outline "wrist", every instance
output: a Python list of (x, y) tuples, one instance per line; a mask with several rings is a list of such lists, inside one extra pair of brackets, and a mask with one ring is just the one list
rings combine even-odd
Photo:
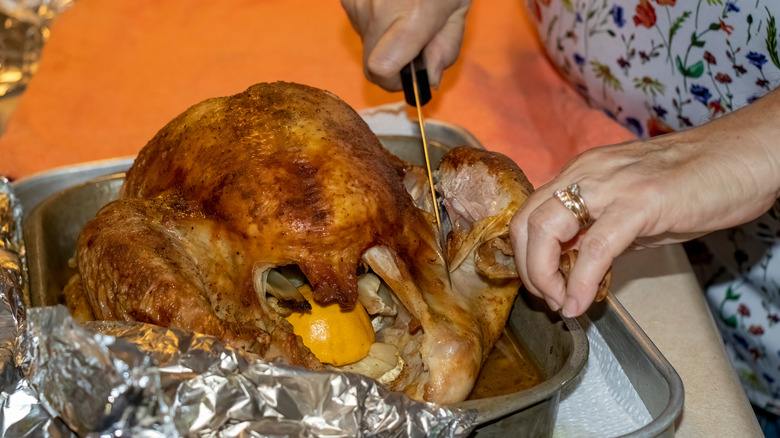
[(732, 190), (739, 195), (739, 199), (735, 199), (734, 214), (739, 222), (746, 222), (766, 212), (780, 195), (780, 90), (775, 90), (749, 105), (703, 125), (683, 132), (684, 141), (693, 142), (698, 145), (707, 162), (712, 162), (719, 173), (717, 177), (726, 180)]
[(744, 155), (749, 164), (755, 169), (755, 176), (761, 186), (760, 190), (767, 198), (768, 208), (780, 195), (780, 90), (774, 90), (751, 104), (734, 112), (723, 118), (726, 131), (721, 133), (732, 142), (731, 147), (736, 155)]

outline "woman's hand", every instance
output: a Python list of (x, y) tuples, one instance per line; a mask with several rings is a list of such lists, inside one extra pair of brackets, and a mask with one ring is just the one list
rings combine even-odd
[(364, 72), (368, 80), (377, 84), (388, 91), (398, 91), (402, 89), (400, 74), (401, 69), (423, 51), (430, 84), (435, 90), (439, 86), (443, 71), (456, 61), (460, 51), (464, 30), (465, 18), (471, 4), (471, 0), (340, 0), (349, 17), (353, 27), (361, 37), (363, 44), (363, 62)]
[[(598, 285), (616, 257), (630, 247), (649, 247), (686, 240), (716, 230), (738, 225), (756, 218), (769, 209), (780, 192), (780, 93), (775, 91), (751, 105), (700, 127), (651, 139), (591, 149), (572, 160), (557, 177), (533, 193), (513, 219), (510, 229), (519, 271), (526, 286), (532, 293), (544, 298), (553, 310), (561, 309), (564, 316), (577, 316), (585, 312), (594, 299)], [(557, 189), (564, 189), (576, 182), (592, 219), (591, 225), (582, 229), (576, 217), (552, 193)], [(579, 256), (566, 285), (558, 269), (561, 251), (570, 248), (579, 249)]]

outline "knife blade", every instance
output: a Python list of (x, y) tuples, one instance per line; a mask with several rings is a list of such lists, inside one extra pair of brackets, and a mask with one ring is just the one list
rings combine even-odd
[(447, 254), (446, 237), (443, 232), (441, 220), (439, 212), (439, 204), (434, 184), (427, 139), (425, 133), (425, 124), (422, 111), (422, 106), (431, 100), (431, 95), (430, 86), (422, 53), (401, 70), (401, 74), (402, 84), (407, 104), (416, 107), (417, 114), (426, 166), (428, 181), (431, 193), (439, 238), (439, 242), (450, 285), (452, 284)]

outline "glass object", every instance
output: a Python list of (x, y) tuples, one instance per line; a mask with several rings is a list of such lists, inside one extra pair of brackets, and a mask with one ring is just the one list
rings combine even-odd
[(0, 34), (0, 97), (22, 91), (29, 80), (37, 70), (42, 48), (49, 36), (51, 21), (76, 0), (0, 0), (0, 23), (2, 27)]

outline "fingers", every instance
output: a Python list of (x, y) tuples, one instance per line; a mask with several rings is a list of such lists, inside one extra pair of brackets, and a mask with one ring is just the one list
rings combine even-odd
[(368, 2), (360, 0), (341, 0), (342, 7), (346, 13), (354, 30), (362, 37), (369, 17), (368, 6), (371, 6)]
[(452, 66), (458, 58), (461, 50), (465, 29), (465, 17), (468, 10), (468, 3), (465, 7), (460, 9), (447, 21), (444, 26), (427, 44), (424, 51), (429, 82), (433, 89), (439, 88), (444, 70)]
[[(621, 207), (614, 199), (604, 200), (598, 199), (592, 191), (589, 201), (587, 187), (583, 189), (583, 199), (598, 215), (590, 227), (582, 229), (576, 216), (551, 194), (551, 188), (543, 187), (532, 195), (510, 223), (510, 234), (515, 251), (518, 270), (527, 289), (532, 293), (545, 299), (552, 310), (560, 310), (564, 316), (573, 317), (583, 314), (595, 299), (604, 278), (610, 269), (614, 259), (628, 248), (642, 229), (642, 212)], [(567, 280), (559, 270), (561, 253), (568, 248), (578, 249), (579, 253)], [(605, 204), (611, 208), (598, 208)]]
[(528, 280), (527, 285), (544, 295), (552, 310), (557, 310), (562, 307), (566, 299), (566, 288), (563, 277), (558, 271), (563, 244), (574, 238), (579, 230), (579, 225), (573, 215), (555, 197), (550, 197), (531, 213), (528, 219), (526, 262)]
[(402, 89), (400, 70), (422, 52), (426, 58), (426, 65), (431, 86), (435, 89), (439, 86), (443, 71), (454, 63), (458, 56), (462, 42), (466, 15), (471, 4), (471, 0), (397, 0), (393, 1), (371, 0), (342, 0), (342, 6), (346, 12), (354, 29), (361, 35), (363, 46), (363, 65), (366, 78), (389, 91), (398, 91)]
[[(373, 49), (364, 45), (364, 71), (367, 78), (381, 87), (389, 91), (399, 91), (403, 88), (399, 72), (421, 52), (430, 39), (429, 35), (410, 30), (408, 21), (399, 18), (386, 29), (373, 29), (374, 32), (384, 31), (379, 35)], [(377, 36), (371, 35), (372, 40)], [(366, 53), (367, 48), (370, 52)]]
[(590, 305), (596, 298), (601, 282), (607, 274), (615, 258), (625, 251), (641, 231), (641, 222), (633, 218), (637, 218), (637, 212), (607, 210), (587, 230), (583, 230), (581, 239), (578, 244), (579, 256), (567, 281), (565, 298), (562, 307), (562, 315), (570, 317), (578, 316), (585, 312)]

